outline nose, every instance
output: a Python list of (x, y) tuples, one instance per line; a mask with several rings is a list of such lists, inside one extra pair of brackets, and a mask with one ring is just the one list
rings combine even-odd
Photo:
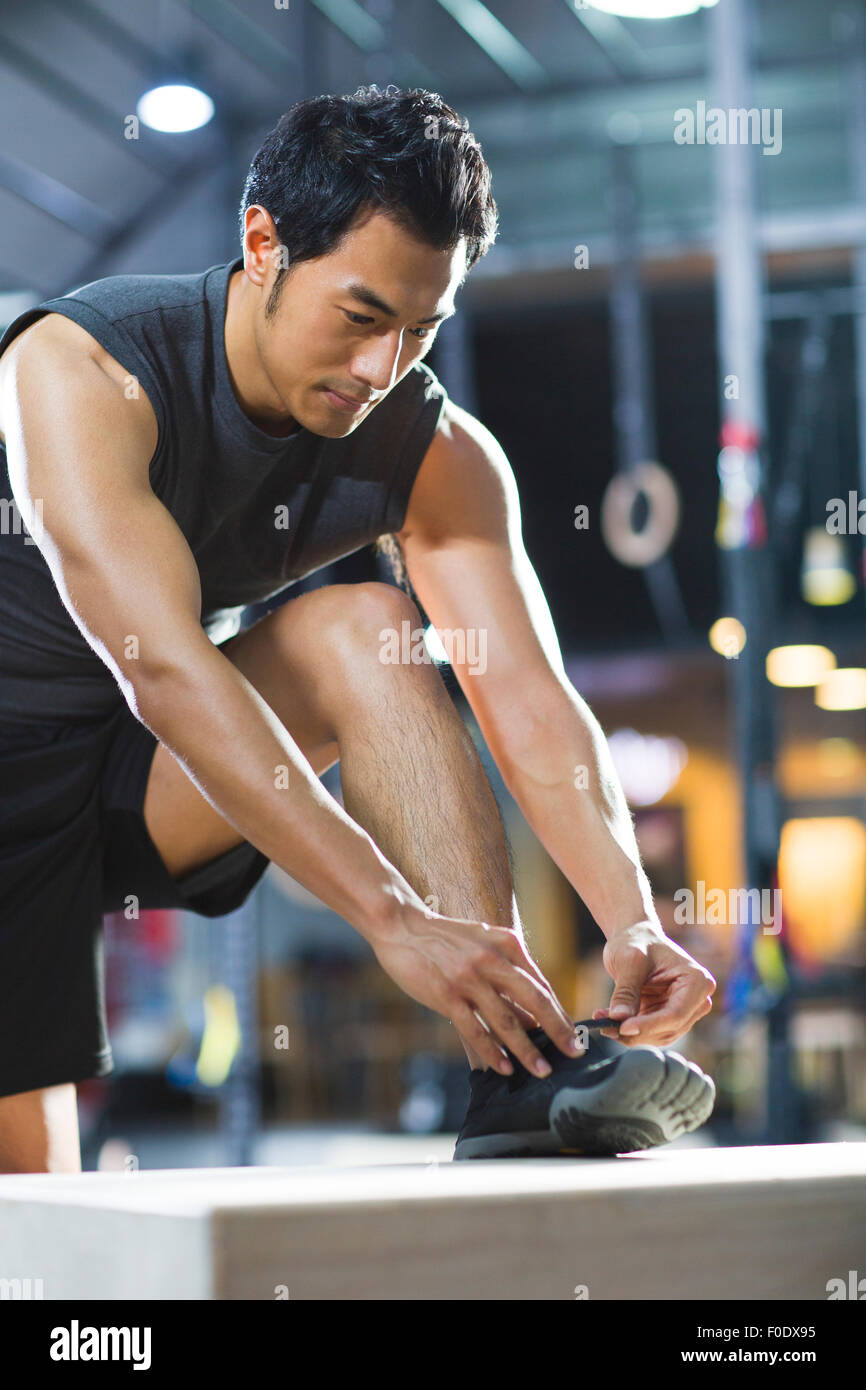
[(361, 347), (353, 360), (351, 369), (354, 380), (363, 384), (363, 389), (359, 384), (357, 396), (374, 393), (381, 394), (391, 389), (398, 373), (403, 346), (403, 333), (395, 330), (372, 338)]

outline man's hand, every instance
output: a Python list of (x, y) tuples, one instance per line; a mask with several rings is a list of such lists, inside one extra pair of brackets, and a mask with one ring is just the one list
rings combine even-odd
[(503, 1048), (503, 1043), (535, 1075), (549, 1075), (550, 1065), (528, 1039), (525, 1029), (540, 1024), (566, 1056), (580, 1055), (584, 1048), (576, 1041), (574, 1025), (514, 930), (469, 920), (453, 919), (407, 905), (401, 915), (400, 927), (371, 942), (380, 965), (407, 995), (451, 1020), (462, 1039), (489, 1065), (504, 1075), (514, 1071)]
[(603, 1035), (630, 1044), (668, 1045), (684, 1034), (712, 1008), (712, 996), (717, 982), (712, 975), (666, 935), (659, 926), (648, 920), (612, 933), (604, 948), (603, 963), (616, 984), (609, 1008), (595, 1010), (593, 1017), (610, 1016), (620, 1020), (620, 1030), (601, 1030)]

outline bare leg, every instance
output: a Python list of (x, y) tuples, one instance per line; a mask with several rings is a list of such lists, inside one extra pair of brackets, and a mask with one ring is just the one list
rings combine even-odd
[(81, 1167), (76, 1088), (74, 1082), (0, 1098), (0, 1173), (53, 1172), (80, 1172)]
[[(340, 759), (344, 806), (434, 911), (521, 930), (511, 879), (505, 836), (495, 799), (471, 739), (433, 664), (382, 664), (380, 630), (421, 621), (417, 608), (399, 589), (374, 583), (329, 586), (293, 600), (227, 645), (224, 651), (271, 705), (317, 773)], [(178, 875), (240, 842), (240, 836), (201, 795), (168, 750), (161, 745), (156, 749), (144, 809), (149, 831), (172, 874)], [(486, 1065), (465, 1043), (471, 1066)]]
[(392, 676), (382, 677), (379, 691), (347, 692), (339, 741), (344, 807), (369, 833), (434, 912), (519, 928), (519, 920), (511, 881), (505, 835), (496, 801), (471, 738), (433, 666), (423, 666), (401, 682), (399, 703), (393, 700)]
[[(338, 726), (344, 808), (370, 835), (434, 912), (522, 930), (512, 883), (504, 830), (496, 801), (472, 740), (432, 663), (396, 669), (371, 659), (366, 643), (367, 623), (360, 622), (352, 635), (358, 680), (344, 695)], [(418, 610), (399, 594), (389, 599), (398, 608), (388, 625), (371, 615), (374, 633), (409, 616), (414, 629), (420, 621)], [(487, 1065), (465, 1042), (463, 1046), (473, 1068)]]

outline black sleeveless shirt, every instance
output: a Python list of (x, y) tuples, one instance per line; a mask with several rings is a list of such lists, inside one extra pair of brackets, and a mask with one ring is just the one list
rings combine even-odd
[[(15, 319), (0, 340), (0, 356), (17, 334), (48, 312), (61, 313), (83, 326), (130, 374), (129, 390), (144, 390), (158, 421), (158, 443), (150, 465), (150, 486), (178, 523), (194, 555), (202, 584), (202, 625), (215, 642), (238, 630), (242, 607), (272, 596), (302, 577), (402, 526), (414, 479), (436, 429), (447, 393), (426, 363), (417, 363), (348, 437), (332, 440), (299, 427), (283, 439), (265, 433), (243, 412), (232, 390), (225, 350), (224, 332), (228, 283), (242, 257), (195, 275), (119, 275), (92, 282), (62, 297), (41, 302)], [(0, 658), (0, 721), (72, 721), (104, 718), (124, 699), (110, 671), (87, 643), (63, 604), (43, 556), (13, 503), (5, 450), (0, 443)]]

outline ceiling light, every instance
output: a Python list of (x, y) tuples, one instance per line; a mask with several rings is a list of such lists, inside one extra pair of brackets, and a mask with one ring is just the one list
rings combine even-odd
[(180, 133), (200, 128), (210, 121), (214, 113), (214, 104), (210, 97), (199, 89), (192, 86), (180, 84), (169, 84), (153, 88), (143, 94), (136, 107), (140, 120), (149, 127), (158, 131), (170, 133)]
[[(589, 0), (591, 7), (606, 13), (626, 18), (651, 19), (661, 19), (688, 15), (696, 12), (702, 8), (710, 8), (716, 4), (718, 0)], [(576, 3), (575, 9), (587, 8), (585, 4)]]

